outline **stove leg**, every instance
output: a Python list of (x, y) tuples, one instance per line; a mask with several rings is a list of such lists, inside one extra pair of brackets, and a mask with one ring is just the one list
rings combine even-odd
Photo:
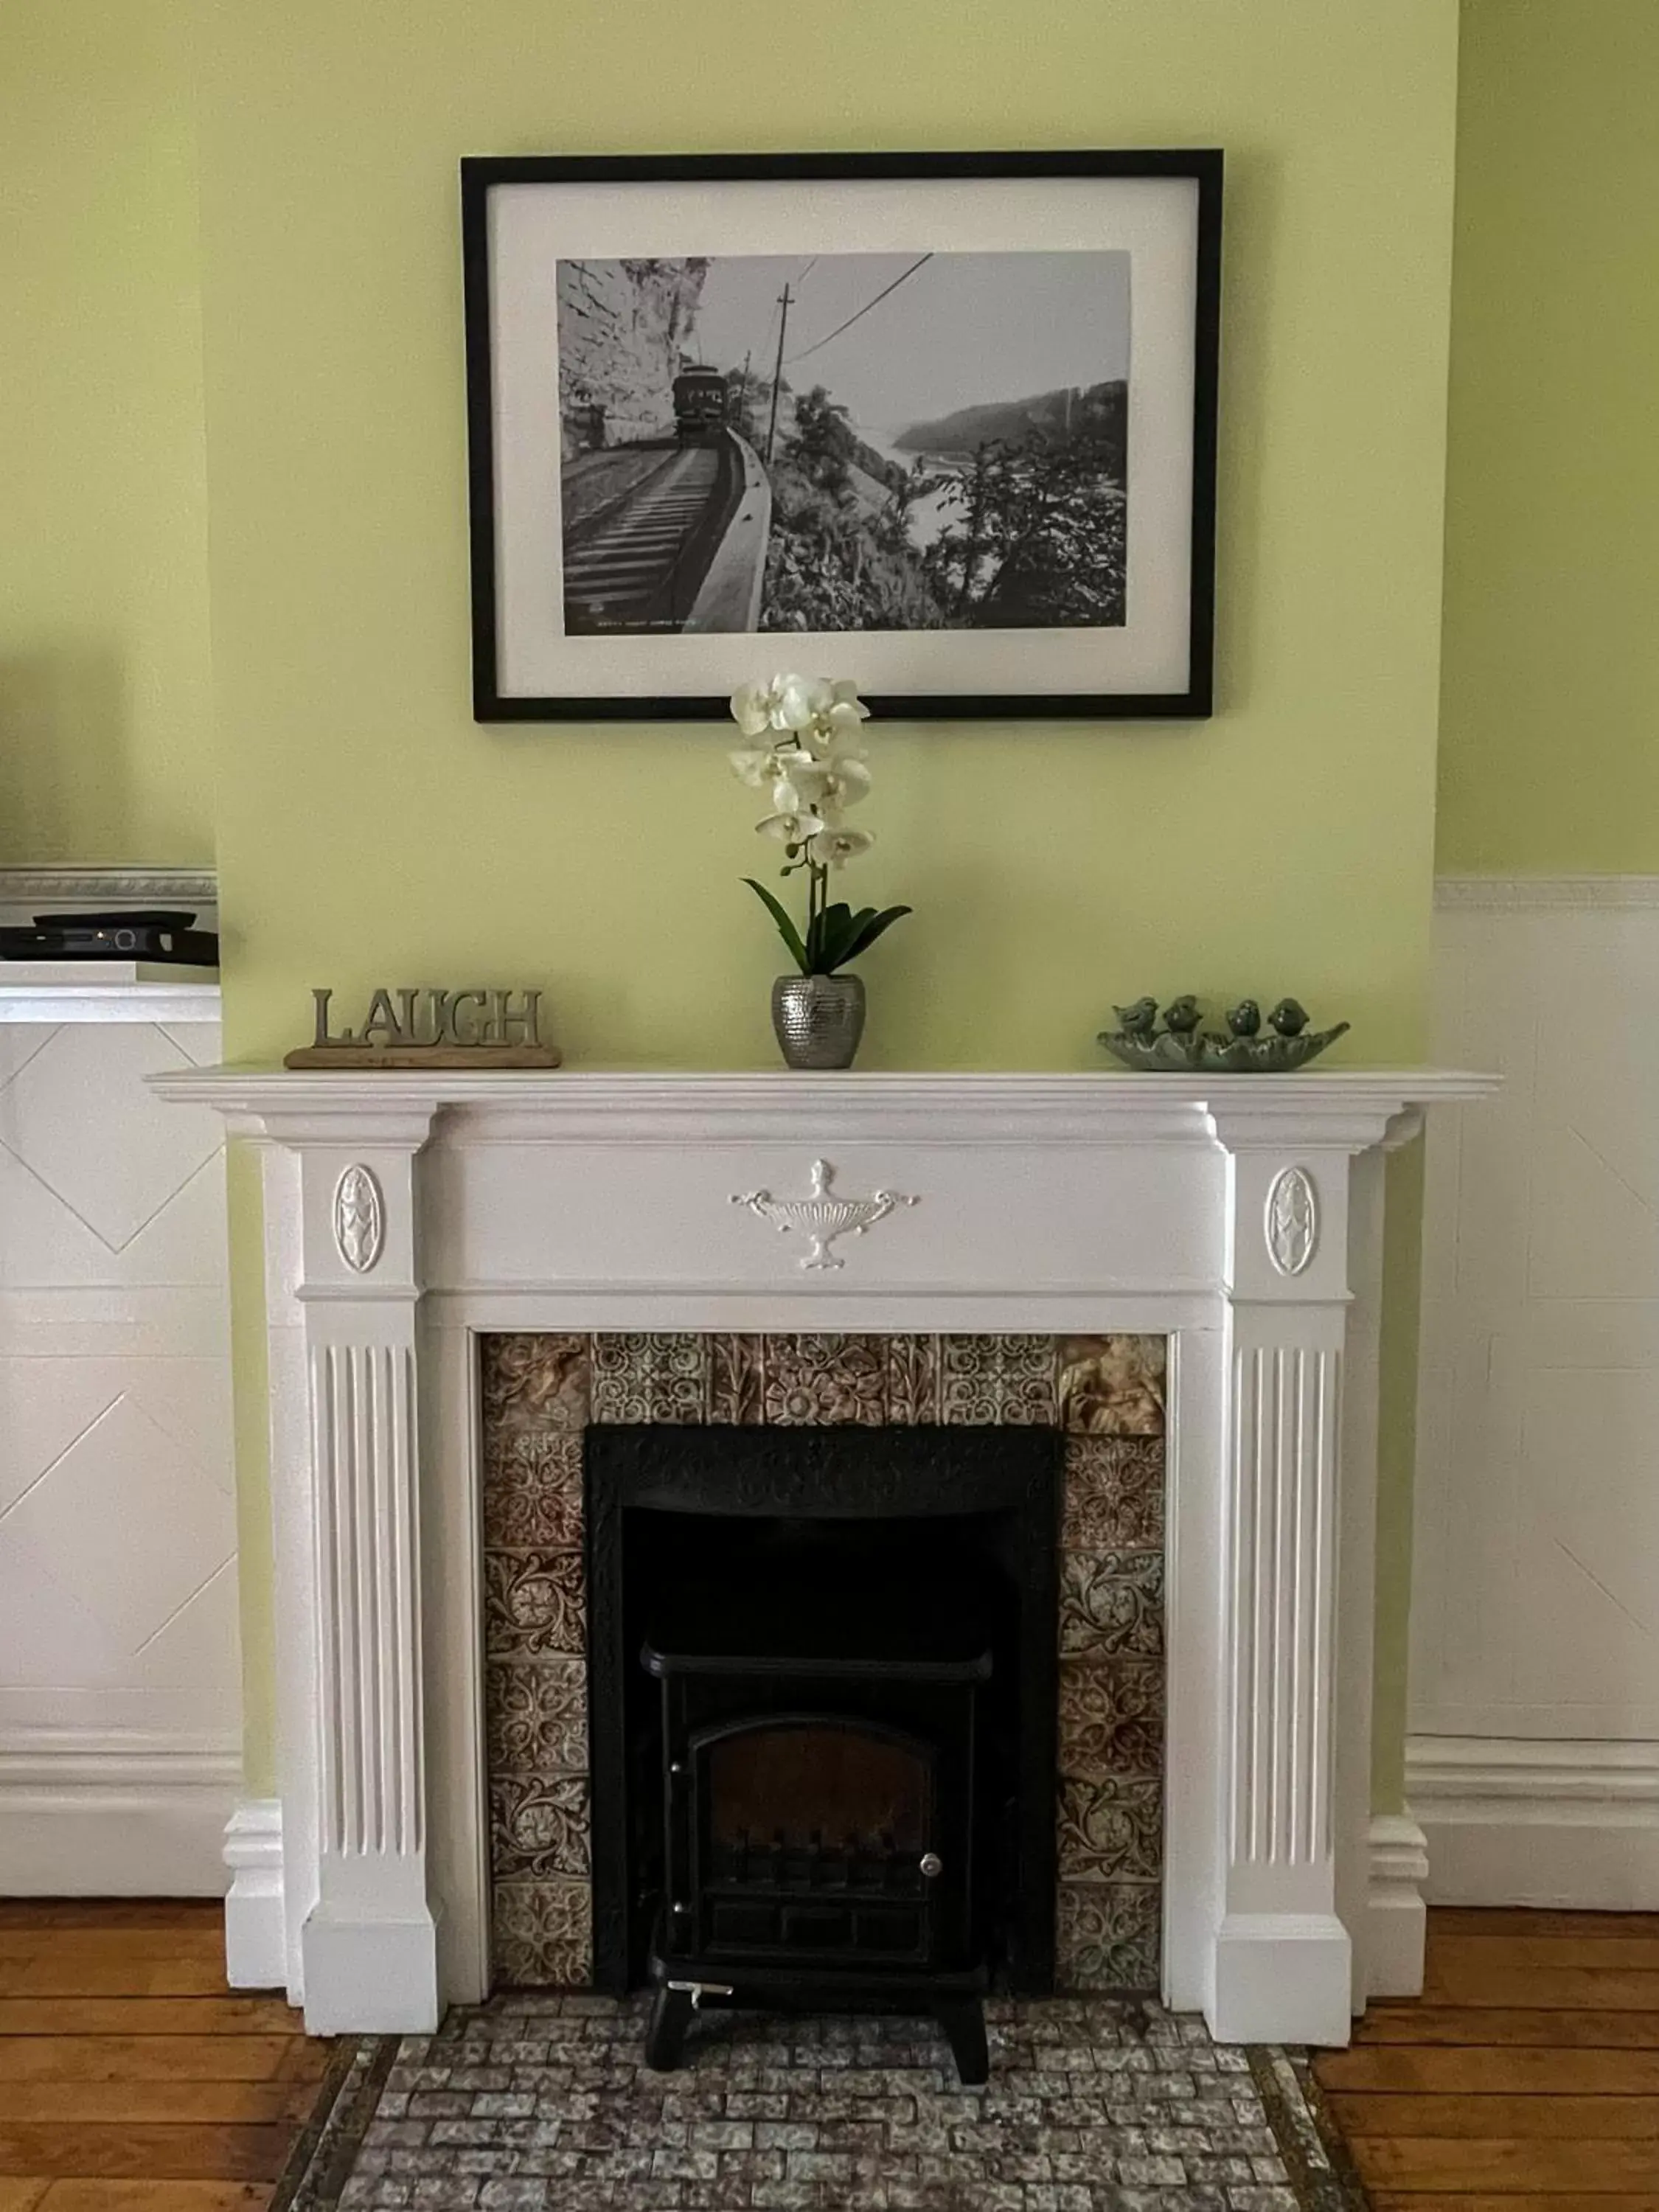
[(653, 2002), (646, 2036), (645, 2063), (649, 2070), (673, 2071), (680, 2063), (684, 2037), (694, 2011), (691, 1992), (659, 1986)]
[(940, 2001), (935, 2007), (936, 2018), (950, 2045), (962, 2084), (965, 2087), (983, 2086), (988, 2079), (989, 2060), (982, 2006), (975, 1999)]

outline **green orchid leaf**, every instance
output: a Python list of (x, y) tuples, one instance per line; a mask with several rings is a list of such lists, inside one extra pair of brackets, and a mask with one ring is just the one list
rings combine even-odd
[(807, 949), (802, 939), (795, 921), (775, 895), (755, 878), (743, 879), (762, 901), (770, 912), (781, 938), (801, 973), (811, 973)]
[(859, 917), (860, 923), (852, 941), (841, 956), (843, 963), (862, 956), (896, 921), (915, 911), (908, 906), (899, 905), (878, 913), (870, 909), (866, 917)]

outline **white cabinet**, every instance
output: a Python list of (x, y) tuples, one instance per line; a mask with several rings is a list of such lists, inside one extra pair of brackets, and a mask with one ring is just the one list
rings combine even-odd
[(222, 1128), (216, 1115), (164, 1108), (144, 1085), (147, 1074), (212, 1062), (219, 1054), (218, 990), (210, 983), (140, 981), (131, 968), (0, 966), (0, 1894), (216, 1893), (223, 1891), (222, 1832), (240, 1787), (240, 1686)]

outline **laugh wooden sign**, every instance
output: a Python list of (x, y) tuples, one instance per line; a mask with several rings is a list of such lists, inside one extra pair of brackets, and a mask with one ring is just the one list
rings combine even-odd
[(560, 1050), (539, 1040), (539, 990), (473, 988), (452, 991), (427, 986), (374, 989), (359, 1026), (332, 1028), (331, 989), (313, 989), (314, 1030), (313, 1044), (289, 1052), (283, 1064), (290, 1069), (552, 1068), (561, 1065)]

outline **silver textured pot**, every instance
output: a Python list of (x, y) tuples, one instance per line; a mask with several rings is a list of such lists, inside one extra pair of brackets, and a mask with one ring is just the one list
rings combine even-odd
[(774, 1029), (785, 1064), (794, 1069), (838, 1069), (852, 1066), (865, 1024), (866, 1005), (864, 982), (857, 974), (807, 975), (795, 973), (776, 977), (771, 990), (771, 1010)]

